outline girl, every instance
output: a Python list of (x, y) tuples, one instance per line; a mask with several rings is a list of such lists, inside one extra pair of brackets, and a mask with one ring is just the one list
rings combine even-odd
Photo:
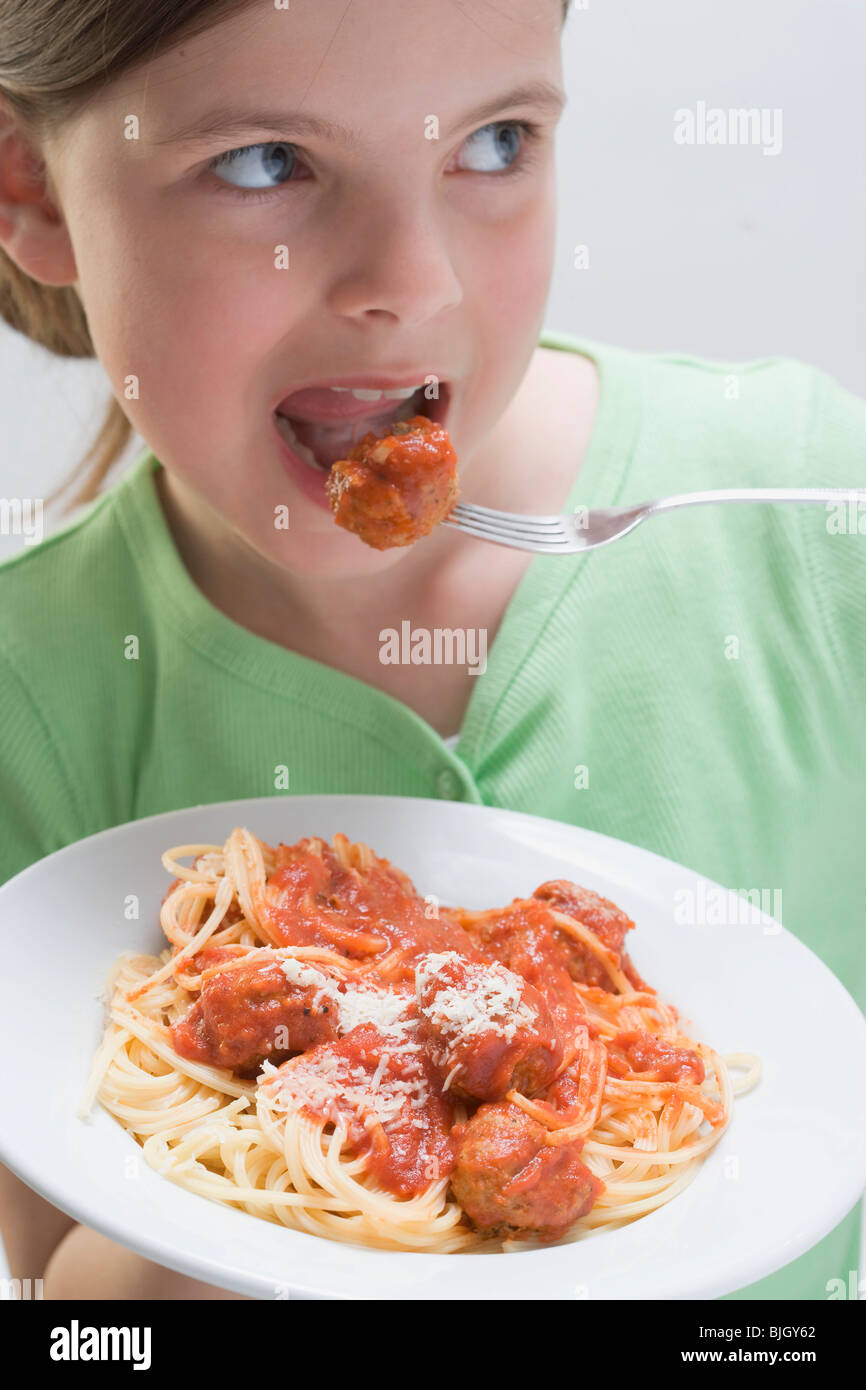
[[(698, 487), (864, 483), (866, 406), (817, 370), (785, 358), (733, 364), (634, 352), (542, 330), (555, 232), (554, 133), (562, 105), (561, 0), (512, 0), (431, 6), (419, 0), (326, 0), (289, 7), (271, 0), (32, 1), (25, 7), (0, 1), (0, 306), (10, 325), (62, 355), (99, 357), (114, 394), (80, 501), (97, 499), (82, 517), (3, 564), (0, 581), (2, 879), (58, 848), (116, 823), (198, 802), (272, 794), (285, 767), (291, 792), (385, 792), (503, 805), (593, 828), (649, 848), (729, 886), (782, 893), (785, 922), (864, 1000), (862, 928), (866, 648), (862, 621), (866, 544), (818, 508), (714, 508), (679, 514), (583, 559), (536, 559), (441, 528), (413, 547), (377, 552), (334, 524), (324, 493), (325, 467), (357, 436), (391, 418), (401, 401), (369, 395), (426, 385), (458, 453), (463, 499), (526, 513), (612, 505)], [(46, 1297), (172, 1298), (230, 1296), (147, 1262), (70, 1220), (4, 1171), (1, 1226), (13, 1276), (43, 1277)], [(810, 1253), (736, 1296), (820, 1298), (857, 1263), (858, 1218), (854, 1212)], [(404, 622), (486, 636), (487, 668), (383, 663), (382, 634)], [(150, 447), (112, 488), (99, 488), (134, 426)], [(310, 460), (274, 417), (283, 405)]]

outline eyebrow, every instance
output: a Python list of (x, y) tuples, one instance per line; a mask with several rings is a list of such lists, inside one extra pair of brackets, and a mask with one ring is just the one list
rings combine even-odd
[[(309, 135), (340, 144), (350, 151), (358, 148), (360, 141), (357, 133), (344, 125), (309, 114), (221, 106), (199, 116), (155, 140), (156, 146), (175, 145), (204, 145), (217, 138), (229, 138), (241, 136), (254, 130), (278, 135), (289, 132), (299, 135)], [(507, 108), (529, 106), (559, 115), (568, 99), (559, 87), (541, 78), (522, 85), (482, 103), (465, 114), (455, 129), (481, 122)]]

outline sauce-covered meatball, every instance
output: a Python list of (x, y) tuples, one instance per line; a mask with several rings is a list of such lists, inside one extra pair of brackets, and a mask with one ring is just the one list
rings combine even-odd
[(407, 421), (394, 422), (392, 433), (378, 438), (371, 430), (349, 451), (348, 458), (334, 462), (325, 485), (337, 524), (359, 536), (368, 545), (379, 550), (411, 544), (431, 531), (449, 513), (458, 497), (457, 458), (444, 427), (418, 414)]
[[(624, 949), (625, 933), (634, 928), (634, 922), (614, 903), (591, 890), (566, 880), (547, 881), (536, 889), (532, 897), (577, 920), (592, 932), (613, 955), (618, 966), (635, 989), (647, 988)], [(611, 988), (609, 976), (602, 963), (584, 946), (557, 933), (568, 953), (568, 968), (572, 978), (584, 984), (607, 989)]]
[(418, 1037), (426, 1044), (451, 1089), (457, 1094), (482, 1100), (498, 1100), (512, 1087), (529, 1096), (550, 1084), (563, 1059), (563, 1051), (554, 1020), (541, 995), (531, 985), (496, 961), (478, 964), (450, 951), (423, 956), (416, 965), (416, 988), (419, 1018)]
[(185, 1015), (174, 1023), (170, 1030), (172, 1044), (180, 1056), (214, 1066), (235, 1069), (242, 1073), (255, 1073), (265, 1059), (280, 1060), (293, 1051), (306, 1049), (336, 1036), (334, 1009), (324, 1000), (320, 1000), (314, 987), (300, 988), (290, 982), (280, 962), (267, 949), (251, 952), (235, 964), (204, 975), (201, 992)]
[(561, 1238), (575, 1221), (587, 1214), (605, 1187), (578, 1158), (583, 1140), (555, 1146), (545, 1143), (545, 1129), (510, 1101), (482, 1105), (465, 1125), (455, 1127), (453, 1135), (458, 1141), (456, 1165), (451, 1175), (451, 1186), (456, 1199), (475, 1226), (487, 1236), (537, 1237), (547, 1242)]

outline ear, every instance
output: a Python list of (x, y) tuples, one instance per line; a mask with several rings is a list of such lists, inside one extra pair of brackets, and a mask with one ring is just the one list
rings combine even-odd
[(21, 270), (39, 283), (60, 286), (73, 284), (78, 277), (72, 244), (45, 163), (37, 146), (22, 130), (8, 107), (0, 100), (0, 245)]

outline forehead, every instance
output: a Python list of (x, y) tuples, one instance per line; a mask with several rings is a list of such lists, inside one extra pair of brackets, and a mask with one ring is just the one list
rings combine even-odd
[(213, 126), (216, 113), (229, 133), (231, 112), (291, 113), (323, 128), (307, 132), (350, 144), (392, 126), (419, 131), (425, 118), (436, 115), (443, 129), (500, 95), (521, 89), (550, 114), (555, 114), (553, 96), (561, 84), (560, 46), (561, 0), (436, 0), (290, 0), (288, 9), (277, 8), (273, 0), (256, 0), (221, 22), (126, 73), (109, 86), (96, 105), (101, 116), (138, 116), (144, 141), (158, 146)]

